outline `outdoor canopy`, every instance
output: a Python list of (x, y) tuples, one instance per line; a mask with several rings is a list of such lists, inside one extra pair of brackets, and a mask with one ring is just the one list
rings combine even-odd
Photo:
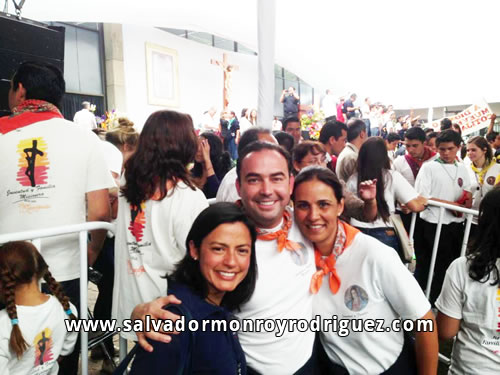
[[(27, 0), (22, 11), (23, 17), (41, 21), (126, 23), (191, 30), (211, 33), (238, 42), (261, 53), (261, 58), (267, 57), (266, 64), (271, 65), (269, 57), (317, 89), (332, 88), (336, 96), (356, 92), (362, 99), (366, 96), (401, 109), (471, 104), (481, 99), (491, 102), (500, 102), (500, 82), (498, 32), (499, 2), (494, 0), (463, 1), (459, 0), (420, 1), (394, 0), (301, 0), (184, 0), (180, 1), (146, 0), (139, 1), (125, 0)], [(268, 87), (274, 87), (274, 75), (261, 75)], [(258, 27), (262, 32), (260, 43), (268, 46), (258, 46)], [(273, 52), (273, 19), (275, 24), (275, 49)], [(268, 39), (265, 30), (270, 30)], [(262, 51), (268, 51), (265, 57)]]

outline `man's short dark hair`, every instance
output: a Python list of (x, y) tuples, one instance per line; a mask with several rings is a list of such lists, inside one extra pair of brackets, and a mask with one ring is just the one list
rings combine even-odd
[(322, 128), (320, 132), (319, 141), (324, 144), (327, 144), (329, 140), (332, 136), (337, 140), (342, 136), (342, 130), (346, 131), (347, 134), (348, 129), (347, 125), (339, 121), (335, 120), (333, 121), (328, 121)]
[(32, 99), (46, 101), (60, 108), (62, 98), (65, 92), (65, 82), (62, 72), (55, 66), (51, 64), (43, 62), (36, 62), (30, 61), (21, 64), (12, 78), (12, 87), (15, 92), (19, 87), (20, 82), (26, 91), (26, 99)]
[(247, 130), (242, 134), (238, 144), (238, 153), (241, 154), (242, 150), (249, 144), (251, 143), (259, 140), (259, 135), (262, 134), (267, 134), (271, 135), (272, 134), (270, 130), (265, 128), (259, 127), (253, 127)]
[(438, 147), (441, 143), (452, 142), (456, 145), (454, 146), (458, 146), (462, 143), (462, 139), (460, 135), (460, 134), (450, 129), (443, 131), (438, 134), (436, 140), (436, 147)]
[(290, 153), (291, 153), (293, 148), (295, 144), (295, 139), (292, 135), (288, 133), (283, 131), (279, 131), (274, 135), (279, 145), (283, 147)]
[(495, 142), (496, 138), (499, 134), (498, 132), (493, 131), (485, 135), (487, 141), (490, 143), (491, 143)]
[(357, 138), (362, 132), (366, 132), (366, 126), (365, 122), (360, 119), (353, 119), (355, 120), (350, 120), (347, 125), (347, 141), (350, 142)]
[(237, 172), (238, 180), (242, 181), (241, 180), (241, 172), (242, 164), (246, 156), (252, 152), (258, 152), (263, 150), (267, 150), (276, 151), (282, 155), (286, 161), (289, 175), (293, 172), (292, 166), (291, 157), (287, 150), (280, 146), (276, 144), (267, 142), (255, 141), (244, 147), (239, 155), (237, 162)]
[(395, 133), (389, 133), (386, 138), (387, 142), (391, 143), (397, 140), (397, 141), (401, 141), (402, 140), (399, 134)]
[(424, 143), (426, 139), (426, 135), (424, 130), (418, 127), (412, 127), (406, 131), (404, 137), (409, 140), (416, 140), (421, 142)]
[(296, 117), (292, 117), (294, 116), (290, 117), (289, 117), (284, 120), (283, 119), (282, 126), (282, 130), (285, 131), (286, 131), (287, 128), (289, 123), (294, 122), (296, 122), (300, 124), (300, 120)]
[(452, 126), (452, 121), (448, 118), (443, 118), (440, 123), (440, 130), (443, 131), (451, 128)]

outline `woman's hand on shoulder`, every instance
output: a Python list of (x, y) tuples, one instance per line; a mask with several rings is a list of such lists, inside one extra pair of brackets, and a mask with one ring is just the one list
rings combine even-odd
[[(173, 295), (170, 295), (158, 298), (150, 302), (144, 303), (136, 306), (131, 315), (132, 321), (139, 320), (144, 323), (146, 316), (150, 316), (151, 320), (170, 320), (175, 321), (181, 317), (167, 310), (163, 309), (164, 306), (170, 304), (179, 304), (182, 302)], [(152, 330), (148, 332), (136, 332), (140, 346), (148, 352), (153, 352), (153, 347), (148, 343), (147, 339), (155, 340), (160, 342), (169, 343), (171, 339), (170, 335), (174, 334), (178, 334), (178, 332), (166, 332), (162, 330), (157, 332)]]

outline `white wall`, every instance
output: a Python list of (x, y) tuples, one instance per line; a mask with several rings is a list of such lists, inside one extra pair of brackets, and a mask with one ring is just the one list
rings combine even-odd
[(239, 118), (242, 107), (255, 108), (257, 103), (257, 57), (243, 54), (226, 51), (208, 46), (176, 36), (155, 28), (131, 25), (123, 25), (123, 51), (127, 110), (126, 115), (136, 124), (136, 128), (140, 130), (148, 116), (155, 111), (167, 108), (148, 104), (145, 43), (150, 43), (176, 50), (178, 54), (179, 90), (179, 107), (168, 108), (182, 112), (190, 113), (196, 126), (201, 120), (202, 113), (214, 105), (219, 111), (222, 109), (223, 73), (221, 68), (210, 63), (211, 59), (222, 60), (223, 52), (228, 53), (228, 62), (239, 66), (239, 70), (233, 73), (233, 91), (230, 105), (230, 109), (235, 111)]

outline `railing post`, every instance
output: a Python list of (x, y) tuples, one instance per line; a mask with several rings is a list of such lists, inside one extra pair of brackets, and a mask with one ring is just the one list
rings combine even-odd
[(472, 223), (473, 215), (471, 214), (467, 214), (466, 219), (466, 221), (464, 235), (461, 249), (460, 256), (464, 256), (466, 252), (468, 241), (470, 235), (470, 231)]
[[(81, 231), (79, 234), (80, 256), (80, 305), (79, 318), (87, 320), (88, 316), (87, 310), (88, 306), (87, 273), (88, 273), (87, 256), (88, 256), (87, 245), (88, 231)], [(81, 362), (82, 374), (88, 374), (88, 333), (83, 330), (80, 332), (81, 342)]]
[(427, 299), (430, 299), (430, 293), (432, 282), (434, 271), (436, 261), (439, 242), (441, 231), (445, 207), (439, 207), (439, 217), (435, 235), (431, 260), (428, 277), (426, 291), (426, 295)]

